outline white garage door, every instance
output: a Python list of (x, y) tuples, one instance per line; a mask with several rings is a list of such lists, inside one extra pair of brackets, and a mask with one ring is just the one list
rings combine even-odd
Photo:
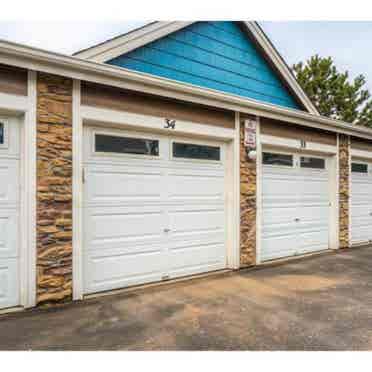
[(351, 177), (351, 243), (356, 244), (367, 243), (372, 240), (372, 165), (361, 161), (353, 161), (351, 166), (352, 170)]
[(19, 305), (19, 206), (19, 128), (17, 123), (10, 122), (0, 119), (0, 308), (5, 308)]
[(90, 293), (221, 269), (226, 268), (225, 219), (225, 187), (224, 148), (223, 144), (113, 130), (108, 132), (92, 128), (85, 128), (85, 158), (84, 165), (85, 179), (84, 202), (84, 273), (85, 293)]
[(263, 261), (329, 249), (329, 216), (330, 212), (329, 189), (329, 176), (327, 168), (327, 162), (325, 158), (272, 152), (263, 152), (262, 187), (262, 227), (261, 260)]

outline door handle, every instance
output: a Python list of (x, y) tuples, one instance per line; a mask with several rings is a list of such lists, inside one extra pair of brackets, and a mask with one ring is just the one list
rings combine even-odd
[(295, 222), (299, 222), (300, 220), (300, 218), (295, 218), (294, 220)]
[(165, 228), (163, 231), (166, 233), (170, 232), (172, 230), (168, 228)]

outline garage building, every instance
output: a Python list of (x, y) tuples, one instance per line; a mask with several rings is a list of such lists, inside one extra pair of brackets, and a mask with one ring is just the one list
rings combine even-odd
[(103, 292), (224, 270), (235, 270), (291, 257), (369, 244), (372, 238), (372, 130), (320, 116), (283, 60), (256, 22), (153, 22), (141, 28), (69, 56), (54, 53), (0, 40), (0, 309), (4, 311), (29, 308), (42, 304), (83, 299)]

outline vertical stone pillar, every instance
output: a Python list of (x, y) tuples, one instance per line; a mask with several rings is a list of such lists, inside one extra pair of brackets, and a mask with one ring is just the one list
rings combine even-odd
[(37, 83), (37, 303), (71, 300), (72, 296), (72, 80), (62, 77), (38, 72)]
[(244, 121), (240, 121), (240, 126), (240, 266), (241, 268), (254, 265), (256, 261), (256, 203), (257, 199), (256, 194), (256, 180), (257, 176), (255, 160), (248, 159), (244, 145)]
[(349, 237), (349, 204), (350, 192), (349, 188), (350, 182), (349, 183), (350, 171), (350, 137), (346, 135), (339, 134), (339, 244), (340, 248), (346, 248), (350, 246)]

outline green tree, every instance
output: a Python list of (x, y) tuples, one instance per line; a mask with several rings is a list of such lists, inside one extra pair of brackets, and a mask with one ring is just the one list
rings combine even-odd
[(359, 75), (354, 80), (349, 79), (349, 75), (348, 71), (342, 72), (338, 71), (331, 57), (325, 58), (315, 55), (304, 63), (300, 62), (292, 66), (292, 68), (298, 81), (320, 113), (331, 118), (341, 120), (358, 125), (362, 125), (372, 127), (372, 103), (371, 96), (368, 90), (364, 88), (366, 81), (364, 75)]

